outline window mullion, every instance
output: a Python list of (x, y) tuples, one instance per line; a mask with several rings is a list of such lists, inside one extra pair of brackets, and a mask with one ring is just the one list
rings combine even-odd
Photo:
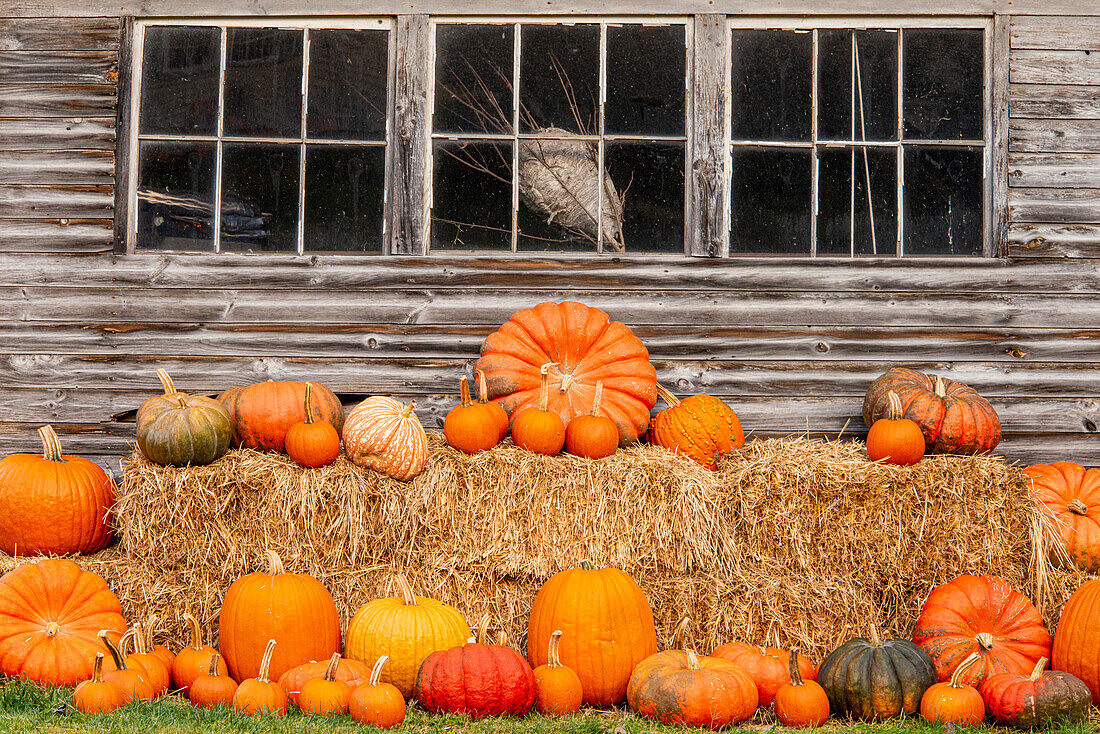
[(227, 56), (227, 28), (223, 25), (220, 29), (221, 34), (217, 112), (217, 139), (215, 157), (215, 198), (212, 224), (214, 228), (214, 253), (221, 253), (221, 226), (223, 159), (223, 146), (225, 91)]
[[(607, 22), (600, 22), (599, 47), (598, 100), (597, 183), (596, 232), (596, 254), (603, 254), (603, 219), (605, 186), (604, 182), (605, 170), (605, 117), (607, 57)], [(625, 242), (625, 238), (621, 236), (621, 240)]]
[(518, 138), (520, 119), (520, 88), (521, 80), (520, 76), (522, 47), (521, 46), (521, 23), (515, 23), (513, 27), (513, 62), (512, 79), (513, 105), (512, 128), (512, 174), (511, 178), (512, 190), (511, 223), (511, 251), (515, 253), (518, 249), (519, 174), (519, 142)]
[(306, 171), (306, 149), (309, 77), (310, 32), (307, 27), (304, 31), (303, 46), (302, 96), (302, 109), (300, 135), (299, 184), (299, 194), (297, 232), (297, 254), (304, 254), (305, 179)]
[(811, 84), (811, 200), (810, 235), (810, 258), (817, 257), (817, 224), (819, 205), (818, 110), (819, 97), (818, 92), (819, 64), (819, 31), (815, 27), (812, 31)]

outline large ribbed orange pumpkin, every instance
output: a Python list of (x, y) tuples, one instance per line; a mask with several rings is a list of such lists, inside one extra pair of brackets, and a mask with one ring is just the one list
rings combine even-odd
[(914, 628), (913, 641), (933, 658), (940, 681), (947, 681), (968, 656), (976, 652), (982, 659), (963, 673), (960, 681), (978, 688), (988, 676), (1001, 673), (1028, 674), (1039, 659), (1050, 655), (1051, 637), (1045, 628), (1040, 614), (1028, 598), (1012, 589), (1008, 582), (996, 576), (963, 575), (933, 589), (927, 598)]
[(1032, 493), (1054, 520), (1066, 553), (1074, 563), (1090, 573), (1100, 572), (1100, 469), (1087, 469), (1076, 463), (1060, 461), (1047, 465), (1035, 465), (1027, 467), (1024, 471), (1031, 479)]
[(691, 396), (681, 401), (659, 384), (656, 389), (661, 398), (669, 405), (668, 409), (660, 411), (653, 417), (649, 433), (649, 442), (685, 456), (711, 470), (716, 470), (717, 454), (739, 448), (744, 445), (744, 434), (739, 420), (733, 410), (717, 398), (703, 394)]
[(12, 454), (0, 461), (0, 550), (9, 555), (93, 553), (107, 546), (111, 539), (109, 510), (114, 501), (114, 484), (103, 469), (87, 459), (63, 455), (59, 439), (50, 425), (37, 429), (43, 446), (43, 455), (27, 454)]
[(428, 453), (426, 433), (414, 412), (415, 402), (406, 405), (390, 397), (374, 396), (364, 400), (350, 412), (345, 423), (343, 434), (344, 449), (349, 460), (360, 466), (374, 470), (401, 481), (409, 481), (417, 476), (425, 468)]
[(616, 568), (595, 569), (586, 562), (581, 568), (563, 571), (552, 576), (539, 590), (532, 607), (528, 632), (527, 654), (533, 668), (548, 663), (549, 640), (556, 629), (563, 632), (559, 653), (562, 663), (575, 671), (581, 680), (585, 703), (596, 706), (614, 705), (624, 700), (631, 673), (639, 662), (657, 651), (657, 639), (651, 608), (643, 591), (629, 575)]
[(741, 666), (721, 658), (697, 656), (692, 650), (659, 652), (646, 658), (635, 667), (629, 680), (627, 699), (632, 709), (640, 715), (667, 723), (718, 729), (750, 719), (758, 707), (758, 691), (751, 677)]
[(119, 600), (99, 575), (81, 569), (72, 561), (65, 559), (47, 559), (36, 562), (22, 564), (0, 578), (0, 673), (9, 676), (23, 676), (44, 684), (56, 686), (72, 686), (91, 677), (96, 655), (104, 649), (96, 640), (99, 630), (107, 630), (117, 638), (126, 628)]
[[(305, 401), (306, 382), (268, 380), (257, 384), (230, 388), (219, 395), (218, 400), (226, 407), (232, 420), (235, 445), (265, 451), (284, 451), (286, 431), (292, 426), (306, 420)], [(344, 412), (340, 400), (326, 387), (317, 382), (312, 382), (311, 404), (315, 419), (330, 422), (340, 433), (344, 422)]]
[(557, 413), (566, 425), (576, 416), (589, 414), (594, 399), (596, 380), (602, 380), (604, 388), (602, 412), (617, 424), (623, 444), (633, 443), (647, 428), (650, 410), (656, 402), (656, 374), (644, 344), (623, 324), (612, 320), (601, 310), (575, 302), (568, 301), (560, 303), (543, 303), (517, 312), (483, 343), (477, 368), (484, 371), (490, 397), (498, 401), (514, 420), (519, 411), (538, 402), (542, 364), (556, 363), (549, 373), (549, 409)]
[(219, 647), (233, 678), (239, 682), (249, 678), (257, 678), (269, 640), (275, 640), (277, 644), (270, 662), (269, 677), (276, 680), (286, 671), (303, 663), (327, 659), (341, 648), (340, 622), (334, 600), (326, 588), (310, 575), (285, 572), (279, 556), (270, 549), (267, 554), (271, 572), (256, 572), (237, 579), (227, 591), (219, 617)]
[(1100, 707), (1100, 579), (1086, 582), (1072, 595), (1063, 608), (1054, 639), (1052, 654), (1052, 668), (1073, 674), (1083, 680), (1091, 692), (1093, 704)]
[(894, 391), (900, 399), (903, 409), (903, 417), (915, 421), (924, 432), (928, 453), (975, 454), (991, 452), (998, 444), (1001, 437), (1001, 426), (997, 413), (990, 403), (967, 385), (938, 376), (930, 377), (920, 372), (904, 368), (892, 368), (874, 381), (870, 386), (865, 397), (862, 414), (866, 425), (871, 426), (889, 411), (889, 392)]

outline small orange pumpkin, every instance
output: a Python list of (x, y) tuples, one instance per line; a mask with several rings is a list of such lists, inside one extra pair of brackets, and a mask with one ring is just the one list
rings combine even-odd
[(460, 380), (460, 404), (449, 411), (444, 422), (444, 436), (449, 445), (466, 453), (471, 454), (490, 449), (500, 441), (500, 428), (498, 416), (484, 403), (472, 403), (467, 379), (464, 375)]
[(252, 715), (263, 713), (272, 713), (282, 716), (287, 714), (288, 698), (284, 689), (278, 683), (269, 680), (269, 671), (272, 657), (276, 644), (275, 639), (270, 639), (267, 643), (256, 678), (248, 678), (240, 682), (232, 700), (233, 708), (240, 712)]
[[(711, 657), (720, 657), (740, 665), (750, 674), (757, 686), (760, 706), (767, 706), (772, 703), (779, 688), (790, 681), (788, 658), (789, 651), (776, 648), (759, 647), (740, 642), (733, 642), (718, 647), (711, 653)], [(814, 681), (816, 677), (816, 670), (811, 661), (803, 655), (796, 655), (802, 679)]]
[[(305, 683), (316, 678), (323, 677), (329, 662), (329, 660), (305, 663), (288, 670), (279, 677), (278, 682), (286, 691), (291, 702), (297, 705), (301, 690)], [(344, 681), (353, 689), (370, 679), (371, 668), (359, 661), (345, 656), (340, 658), (334, 676), (338, 680)]]
[(104, 657), (103, 653), (97, 653), (93, 666), (92, 677), (78, 685), (72, 695), (72, 705), (83, 714), (102, 713), (108, 713), (126, 704), (126, 699), (122, 692), (113, 685), (103, 680), (102, 673)]
[(1054, 520), (1063, 547), (1071, 560), (1082, 569), (1090, 573), (1100, 572), (1100, 469), (1094, 468), (1087, 469), (1073, 462), (1058, 461), (1047, 465), (1035, 465), (1027, 467), (1024, 471), (1031, 479), (1032, 494)]
[(315, 419), (311, 400), (313, 391), (313, 384), (306, 381), (304, 402), (305, 420), (289, 427), (285, 439), (285, 449), (289, 457), (301, 466), (308, 468), (317, 468), (331, 464), (340, 454), (340, 435), (329, 421)]
[(977, 689), (963, 682), (962, 678), (966, 672), (981, 660), (981, 654), (974, 651), (955, 670), (948, 682), (940, 682), (933, 685), (922, 696), (920, 709), (922, 718), (931, 723), (951, 723), (963, 727), (977, 725), (984, 720), (985, 706), (981, 695)]
[[(186, 696), (192, 682), (201, 675), (205, 674), (211, 654), (218, 653), (216, 649), (203, 643), (202, 630), (198, 620), (189, 613), (184, 613), (184, 618), (190, 627), (191, 635), (191, 644), (181, 650), (175, 657), (172, 664), (171, 675), (173, 685)], [(219, 674), (224, 675), (229, 674), (224, 659), (219, 658)]]
[(925, 454), (925, 438), (919, 424), (905, 417), (900, 398), (894, 390), (887, 393), (888, 406), (884, 416), (875, 421), (869, 431), (866, 442), (869, 458), (873, 461), (882, 461), (888, 464), (907, 466), (917, 463)]
[(156, 655), (164, 662), (169, 674), (171, 683), (171, 675), (175, 656), (169, 648), (162, 644), (155, 644), (153, 637), (152, 630), (154, 627), (154, 618), (149, 618), (149, 628), (150, 632), (146, 640), (147, 648), (145, 652)]
[(146, 651), (146, 642), (143, 627), (136, 621), (126, 634), (130, 636), (133, 652), (126, 657), (129, 663), (139, 663), (153, 689), (155, 697), (166, 693), (170, 683), (170, 672), (162, 658)]
[(385, 729), (391, 728), (403, 722), (406, 714), (406, 703), (401, 691), (391, 684), (378, 682), (382, 668), (388, 660), (388, 656), (382, 655), (376, 662), (371, 672), (369, 681), (354, 688), (351, 692), (348, 705), (349, 712), (354, 720), (358, 723)]
[(339, 652), (333, 654), (322, 677), (313, 678), (303, 685), (299, 695), (298, 706), (303, 713), (318, 716), (342, 715), (347, 713), (351, 689), (348, 683), (335, 677), (336, 669), (341, 657)]
[(828, 718), (830, 713), (830, 704), (826, 691), (814, 680), (804, 680), (802, 674), (801, 656), (797, 653), (797, 649), (792, 647), (789, 652), (788, 661), (788, 669), (789, 681), (781, 685), (775, 693), (774, 702), (777, 717), (784, 726), (803, 728), (822, 726)]
[(602, 381), (597, 380), (592, 408), (589, 414), (575, 417), (569, 423), (566, 430), (566, 449), (568, 453), (585, 458), (597, 459), (609, 456), (618, 449), (620, 436), (618, 427), (613, 420), (599, 413), (603, 389)]
[(674, 452), (682, 454), (709, 469), (716, 470), (716, 458), (718, 454), (742, 447), (744, 443), (744, 433), (739, 420), (733, 410), (722, 401), (709, 395), (693, 395), (681, 401), (658, 383), (656, 392), (670, 407), (655, 414), (652, 420), (649, 432), (649, 442)]
[(227, 675), (220, 674), (220, 657), (219, 653), (212, 653), (210, 657), (209, 666), (207, 673), (195, 679), (190, 686), (188, 693), (188, 698), (194, 705), (204, 708), (213, 708), (220, 705), (231, 706), (238, 687), (237, 682)]
[[(537, 688), (536, 708), (541, 713), (561, 716), (576, 713), (580, 709), (583, 699), (582, 684), (576, 672), (561, 663), (559, 656), (559, 647), (562, 630), (557, 630), (552, 633), (548, 647), (548, 662), (534, 669)], [(615, 444), (617, 448), (618, 441), (616, 436)]]
[(498, 441), (508, 435), (510, 426), (510, 419), (508, 413), (499, 402), (489, 400), (488, 395), (486, 377), (484, 371), (480, 369), (475, 369), (475, 375), (478, 381), (479, 403), (485, 405), (488, 412), (492, 413), (494, 420), (498, 426), (498, 430), (499, 434)]
[(426, 433), (414, 412), (415, 402), (406, 405), (390, 397), (374, 396), (364, 400), (348, 414), (343, 431), (343, 441), (348, 459), (357, 465), (374, 470), (400, 481), (410, 481), (422, 472), (427, 462), (428, 453)]
[(98, 637), (107, 648), (114, 662), (115, 670), (108, 670), (103, 675), (104, 681), (116, 687), (121, 693), (127, 703), (137, 699), (148, 701), (154, 697), (154, 689), (148, 680), (144, 671), (136, 664), (132, 666), (128, 664), (126, 658), (109, 638), (106, 631), (101, 631)]
[(542, 365), (538, 407), (526, 407), (517, 414), (512, 425), (512, 438), (516, 445), (532, 452), (545, 455), (557, 455), (564, 445), (566, 436), (566, 425), (558, 413), (547, 409), (548, 403), (548, 369), (558, 363), (547, 363)]

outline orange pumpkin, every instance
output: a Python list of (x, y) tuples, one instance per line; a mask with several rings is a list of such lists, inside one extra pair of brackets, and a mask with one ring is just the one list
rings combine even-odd
[(500, 441), (500, 426), (498, 416), (490, 407), (488, 403), (472, 403), (467, 379), (464, 375), (460, 380), (460, 404), (449, 411), (444, 422), (444, 433), (447, 443), (458, 450), (471, 454), (490, 449)]
[(512, 425), (512, 438), (516, 445), (532, 452), (545, 455), (557, 455), (564, 445), (566, 436), (566, 425), (558, 413), (548, 410), (548, 370), (554, 363), (548, 363), (541, 366), (541, 384), (537, 406), (525, 407), (516, 413)]
[(304, 684), (299, 694), (298, 705), (302, 712), (309, 715), (324, 716), (347, 714), (351, 688), (348, 683), (335, 677), (336, 669), (340, 659), (340, 653), (334, 653), (321, 677), (315, 677)]
[(930, 687), (923, 696), (921, 702), (921, 716), (930, 723), (951, 723), (963, 727), (976, 725), (982, 722), (985, 716), (985, 704), (978, 690), (962, 681), (963, 674), (981, 660), (980, 653), (974, 652), (956, 668), (948, 682), (939, 682)]
[(305, 420), (289, 427), (285, 439), (285, 448), (289, 457), (302, 467), (315, 468), (331, 464), (340, 454), (340, 435), (330, 422), (316, 419), (312, 404), (313, 384), (306, 381), (304, 402)]
[(498, 426), (498, 430), (499, 434), (498, 441), (508, 435), (510, 427), (510, 419), (508, 414), (499, 402), (488, 400), (487, 384), (484, 371), (480, 369), (475, 369), (475, 375), (478, 381), (479, 393), (478, 402), (485, 406), (487, 411), (492, 414), (494, 420)]
[(774, 697), (776, 716), (784, 726), (801, 728), (821, 726), (828, 720), (830, 712), (830, 702), (824, 689), (814, 680), (804, 680), (802, 674), (804, 658), (792, 647), (788, 654), (788, 681), (782, 684), (777, 690)]
[(681, 401), (662, 386), (657, 385), (657, 393), (670, 407), (657, 413), (653, 418), (649, 433), (649, 442), (685, 456), (711, 470), (716, 470), (717, 454), (742, 447), (744, 443), (744, 434), (739, 420), (734, 412), (723, 401), (708, 395), (693, 395)]
[[(12, 556), (51, 554), (93, 553), (107, 546), (111, 539), (110, 508), (114, 502), (114, 484), (103, 469), (87, 459), (63, 455), (59, 440), (52, 426), (46, 425), (38, 429), (43, 448), (43, 456), (17, 453), (0, 460), (0, 551)], [(89, 655), (88, 670), (90, 674), (92, 662)]]
[(536, 708), (540, 713), (554, 715), (567, 715), (579, 711), (583, 698), (582, 684), (576, 672), (561, 663), (559, 655), (560, 638), (563, 634), (561, 630), (555, 630), (551, 636), (548, 648), (547, 663), (534, 669), (537, 688)]
[(1030, 675), (1003, 673), (991, 676), (982, 685), (981, 692), (988, 714), (996, 723), (1023, 729), (1045, 728), (1053, 722), (1067, 723), (1087, 720), (1089, 712), (1090, 690), (1083, 681), (1072, 674), (1062, 671), (1043, 671), (1048, 661), (1044, 656), (1035, 666)]
[[(312, 679), (323, 677), (330, 661), (315, 661), (297, 666), (283, 673), (278, 681), (287, 693), (289, 698), (293, 703), (298, 704), (298, 699), (303, 685)], [(335, 679), (345, 682), (353, 689), (370, 679), (371, 669), (362, 662), (345, 657), (340, 657), (334, 675)]]
[(103, 677), (104, 681), (116, 687), (122, 694), (127, 704), (136, 699), (148, 701), (154, 697), (154, 690), (144, 669), (137, 663), (131, 665), (126, 658), (109, 638), (105, 631), (101, 631), (98, 636), (102, 644), (106, 646), (113, 660), (115, 669), (104, 672)]
[(147, 647), (145, 651), (158, 657), (164, 662), (170, 676), (170, 682), (175, 656), (169, 648), (162, 644), (155, 644), (152, 633), (153, 625), (153, 620), (151, 617), (149, 623), (150, 632), (146, 641)]
[(104, 681), (102, 677), (102, 671), (104, 657), (102, 653), (96, 653), (91, 678), (78, 685), (72, 694), (72, 705), (83, 714), (108, 713), (126, 704), (126, 699), (120, 690), (113, 685)]
[(635, 442), (648, 426), (650, 410), (656, 402), (656, 374), (644, 345), (626, 326), (609, 318), (604, 312), (580, 303), (567, 301), (562, 303), (544, 303), (517, 312), (500, 329), (485, 340), (477, 367), (485, 372), (490, 397), (498, 401), (514, 420), (520, 410), (539, 403), (541, 367), (549, 362), (557, 365), (549, 375), (549, 409), (558, 414), (564, 424), (590, 411), (597, 379), (604, 382), (604, 412), (619, 426), (621, 445)]
[(195, 679), (192, 683), (187, 694), (189, 699), (193, 704), (202, 708), (213, 708), (220, 705), (230, 707), (238, 687), (237, 681), (219, 671), (224, 667), (219, 654), (213, 653), (210, 657), (207, 673)]
[(602, 382), (598, 380), (591, 410), (589, 414), (575, 417), (568, 425), (566, 431), (566, 449), (568, 453), (587, 458), (597, 459), (609, 456), (617, 450), (619, 441), (618, 428), (610, 418), (600, 414), (603, 387)]
[(240, 682), (234, 695), (232, 703), (234, 709), (240, 712), (252, 715), (266, 713), (273, 713), (285, 717), (288, 706), (288, 698), (284, 689), (277, 683), (270, 680), (269, 673), (271, 661), (276, 643), (275, 639), (270, 639), (265, 646), (263, 655), (258, 666), (256, 677), (246, 678)]
[(750, 719), (758, 707), (758, 690), (748, 673), (739, 665), (720, 658), (699, 657), (692, 650), (656, 652), (639, 663), (632, 673), (627, 690), (627, 700), (631, 708), (640, 715), (666, 723), (718, 729)]
[(916, 422), (903, 417), (903, 411), (900, 399), (894, 391), (888, 391), (888, 408), (886, 414), (871, 426), (866, 442), (868, 454), (871, 460), (896, 465), (911, 465), (917, 463), (925, 454), (925, 437), (920, 427)]
[[(332, 596), (320, 582), (308, 575), (285, 572), (278, 554), (269, 549), (266, 553), (270, 568), (269, 573), (255, 572), (235, 580), (226, 593), (219, 617), (219, 635), (221, 650), (232, 676), (239, 681), (257, 677), (264, 657), (268, 658), (270, 675), (276, 679), (286, 671), (303, 663), (327, 658), (340, 650), (341, 640), (339, 617)], [(269, 640), (276, 640), (279, 646), (273, 657), (267, 654)]]
[(991, 452), (1001, 439), (1001, 425), (995, 409), (973, 389), (960, 382), (949, 380), (937, 375), (932, 378), (920, 372), (903, 368), (891, 368), (871, 384), (865, 397), (862, 414), (866, 425), (871, 426), (889, 410), (889, 392), (895, 392), (901, 401), (904, 417), (913, 420), (920, 426), (925, 437), (927, 453), (974, 454)]
[(24, 563), (0, 577), (0, 673), (6, 676), (23, 677), (50, 686), (73, 686), (91, 677), (96, 653), (102, 650), (96, 636), (100, 630), (108, 630), (116, 639), (127, 629), (118, 598), (108, 587), (106, 581), (92, 572), (83, 570), (72, 561), (65, 559), (45, 559), (34, 563)]
[(376, 471), (401, 481), (409, 481), (422, 472), (426, 464), (428, 455), (426, 434), (414, 412), (415, 402), (405, 405), (389, 397), (376, 396), (367, 398), (349, 413), (344, 427), (343, 436), (346, 455), (353, 463)]
[[(171, 675), (173, 685), (186, 696), (193, 681), (207, 672), (210, 656), (219, 652), (214, 648), (203, 643), (202, 630), (198, 620), (189, 613), (184, 613), (184, 618), (190, 627), (191, 635), (191, 644), (183, 649), (175, 656), (172, 664)], [(219, 657), (219, 675), (228, 675), (228, 669), (223, 658)]]
[(162, 658), (146, 651), (146, 641), (143, 628), (139, 623), (135, 622), (127, 633), (130, 637), (130, 642), (133, 647), (133, 652), (127, 656), (127, 661), (132, 664), (138, 662), (146, 674), (146, 678), (152, 687), (155, 697), (164, 694), (168, 689), (170, 682), (170, 671), (164, 663)]
[(384, 729), (391, 728), (403, 722), (406, 714), (406, 703), (401, 691), (391, 684), (379, 682), (381, 671), (389, 657), (383, 655), (379, 657), (371, 671), (369, 680), (353, 689), (350, 695), (348, 708), (352, 718), (358, 723)]
[(1082, 569), (1090, 573), (1100, 573), (1100, 469), (1093, 468), (1087, 469), (1076, 463), (1059, 461), (1048, 465), (1035, 465), (1027, 467), (1024, 471), (1031, 479), (1032, 494), (1054, 520), (1061, 539), (1062, 546), (1071, 560)]
[(527, 654), (533, 668), (547, 664), (550, 637), (556, 629), (563, 632), (560, 653), (562, 663), (575, 671), (581, 680), (584, 703), (595, 706), (611, 706), (623, 701), (632, 670), (640, 662), (657, 651), (657, 641), (652, 612), (644, 592), (629, 575), (616, 568), (596, 569), (586, 561), (580, 569), (571, 569), (554, 574), (540, 589), (532, 605), (528, 633)]
[(1054, 668), (1073, 674), (1083, 680), (1091, 692), (1093, 704), (1100, 707), (1100, 624), (1097, 619), (1100, 608), (1100, 580), (1090, 580), (1081, 585), (1065, 604), (1057, 627), (1052, 650), (1052, 661)]
[[(286, 433), (290, 427), (305, 420), (305, 382), (267, 380), (256, 384), (231, 388), (218, 395), (218, 399), (227, 409), (232, 420), (235, 445), (265, 451), (284, 451)], [(326, 387), (318, 383), (313, 383), (311, 404), (316, 419), (330, 422), (339, 434), (343, 426), (344, 412), (340, 400)]]
[[(711, 653), (711, 657), (719, 657), (741, 665), (750, 674), (758, 688), (760, 706), (768, 706), (774, 701), (776, 693), (781, 686), (791, 681), (788, 661), (789, 651), (776, 648), (759, 647), (740, 642), (733, 642), (718, 647)], [(811, 661), (803, 655), (796, 655), (801, 677), (805, 680), (816, 681), (816, 670)]]

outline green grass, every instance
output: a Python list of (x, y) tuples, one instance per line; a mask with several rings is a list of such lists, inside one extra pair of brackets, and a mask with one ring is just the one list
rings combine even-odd
[[(0, 681), (0, 732), (26, 733), (99, 732), (110, 734), (219, 734), (227, 733), (274, 734), (305, 732), (367, 732), (348, 717), (320, 719), (293, 713), (286, 717), (267, 716), (253, 717), (222, 709), (210, 711), (195, 708), (175, 697), (167, 697), (153, 702), (132, 705), (108, 715), (85, 716), (73, 710), (69, 704), (71, 689), (42, 687), (25, 680)], [(391, 731), (408, 733), (437, 732), (464, 734), (682, 734), (691, 730), (681, 727), (667, 726), (636, 717), (626, 710), (601, 711), (587, 710), (574, 717), (558, 718), (533, 715), (523, 718), (488, 718), (474, 721), (462, 716), (432, 715), (412, 707), (403, 725)], [(878, 724), (832, 722), (823, 730), (831, 734), (945, 734), (942, 726), (925, 724), (915, 718)], [(1048, 729), (1046, 734), (1094, 734), (1098, 729), (1095, 722), (1067, 724)], [(745, 732), (796, 732), (773, 725), (763, 713), (758, 719), (736, 729)], [(968, 730), (974, 734), (1002, 734), (1005, 730), (984, 726)]]

